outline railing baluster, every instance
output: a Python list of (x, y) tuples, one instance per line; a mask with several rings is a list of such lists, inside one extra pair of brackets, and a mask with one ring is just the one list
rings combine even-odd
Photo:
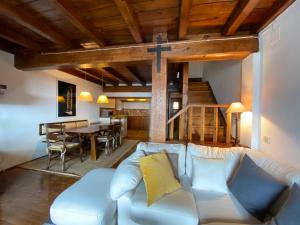
[(230, 144), (231, 140), (231, 113), (227, 113), (227, 119), (226, 123), (227, 121), (226, 136), (226, 144)]
[(215, 145), (218, 141), (218, 136), (219, 120), (218, 115), (219, 109), (220, 108), (216, 107), (214, 109), (214, 124), (215, 128), (214, 126), (213, 142)]
[[(219, 125), (219, 108), (225, 108), (225, 109), (229, 107), (229, 105), (223, 104), (189, 104), (178, 112), (173, 117), (168, 120), (169, 128), (169, 139), (174, 141), (174, 129), (175, 119), (179, 117), (179, 140), (185, 140), (192, 141), (193, 125), (193, 108), (201, 108), (200, 123), (200, 142), (204, 144), (205, 138), (205, 132), (210, 132), (210, 128), (208, 131), (206, 128), (206, 115), (207, 113), (206, 108), (213, 108), (213, 115), (214, 119), (213, 130), (213, 144), (217, 144), (219, 137), (218, 138), (220, 128)], [(226, 139), (226, 143), (230, 144), (231, 138), (231, 115), (230, 112), (227, 116)]]
[(193, 115), (193, 107), (190, 107), (189, 111), (188, 112), (188, 140), (191, 141), (192, 141), (192, 131)]
[(182, 113), (179, 118), (179, 140), (184, 140), (185, 128), (185, 113)]
[(200, 142), (203, 143), (204, 143), (205, 139), (205, 107), (201, 107), (201, 121), (200, 136)]
[(171, 122), (169, 126), (169, 138), (170, 140), (174, 140), (174, 120), (172, 121)]

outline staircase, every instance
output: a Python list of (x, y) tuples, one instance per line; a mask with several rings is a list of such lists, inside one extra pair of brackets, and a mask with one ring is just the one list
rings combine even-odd
[[(230, 131), (229, 126), (230, 128), (231, 124), (226, 124), (223, 114), (220, 112), (227, 109), (228, 105), (218, 105), (211, 88), (208, 82), (203, 82), (200, 80), (189, 80), (188, 93), (188, 105), (182, 109), (168, 121), (169, 127), (169, 139), (172, 140), (174, 139), (174, 122), (177, 117), (179, 117), (179, 133), (181, 137), (185, 137), (183, 140), (191, 141), (192, 142), (205, 144), (210, 143), (217, 145), (221, 143), (230, 142), (230, 132), (225, 131)], [(231, 114), (227, 114), (227, 116), (231, 116)]]
[[(226, 142), (226, 124), (223, 115), (219, 109), (217, 109), (206, 107), (205, 110), (205, 131), (204, 138), (205, 142), (213, 142), (213, 137), (216, 127), (215, 114), (215, 110), (218, 110), (217, 114), (218, 124), (218, 136), (217, 138), (218, 142)], [(195, 104), (216, 105), (217, 103), (212, 90), (208, 82), (192, 81), (190, 83), (189, 81), (188, 102), (190, 104)], [(201, 130), (201, 107), (194, 107), (192, 114), (192, 141), (199, 141), (201, 137), (200, 138)]]

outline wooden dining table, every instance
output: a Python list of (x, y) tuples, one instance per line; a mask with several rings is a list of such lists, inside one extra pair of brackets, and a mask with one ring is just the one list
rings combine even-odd
[(110, 124), (98, 124), (96, 125), (92, 125), (84, 127), (75, 128), (67, 129), (65, 132), (68, 134), (76, 134), (79, 136), (80, 144), (80, 145), (82, 149), (82, 145), (83, 137), (89, 137), (90, 139), (91, 156), (91, 160), (97, 160), (96, 147), (96, 139), (95, 137), (100, 133), (98, 132), (107, 130)]

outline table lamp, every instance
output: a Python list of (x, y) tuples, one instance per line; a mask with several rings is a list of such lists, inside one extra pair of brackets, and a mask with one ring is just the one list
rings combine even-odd
[(236, 126), (236, 134), (234, 146), (235, 144), (235, 146), (239, 144), (240, 140), (239, 139), (239, 127), (240, 115), (242, 112), (246, 112), (247, 111), (245, 107), (243, 106), (241, 102), (235, 102), (231, 104), (227, 111), (227, 113), (233, 113), (235, 114)]

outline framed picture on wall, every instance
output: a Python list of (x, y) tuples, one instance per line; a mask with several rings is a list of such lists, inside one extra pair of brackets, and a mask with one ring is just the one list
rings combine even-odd
[(58, 117), (63, 117), (76, 116), (76, 85), (61, 81), (58, 80), (57, 92), (58, 112)]

